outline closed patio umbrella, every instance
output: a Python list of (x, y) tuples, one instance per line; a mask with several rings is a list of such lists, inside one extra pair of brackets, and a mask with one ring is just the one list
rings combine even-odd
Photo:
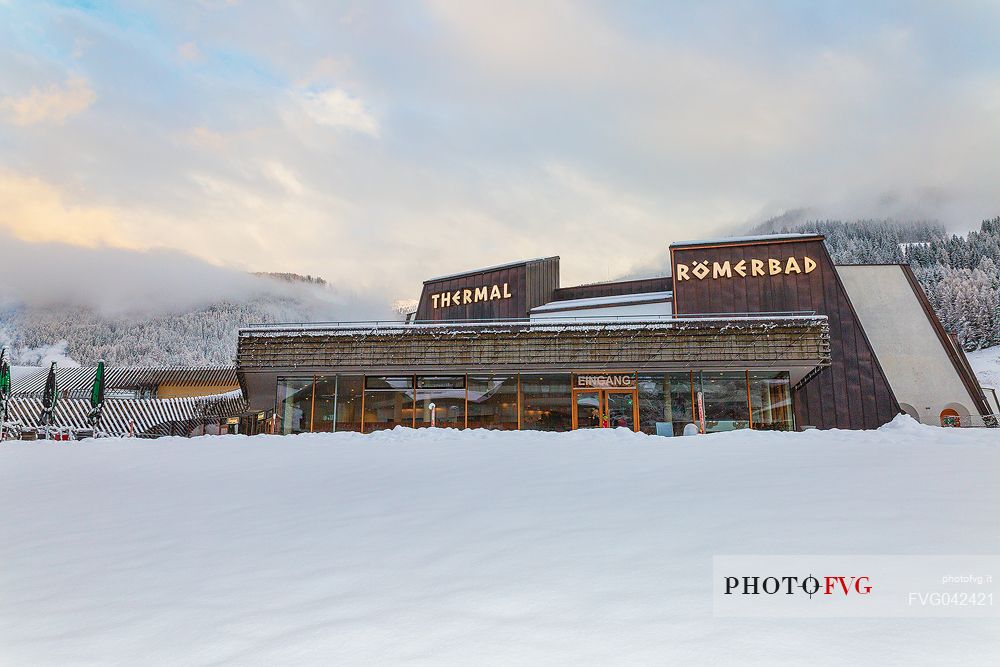
[(11, 372), (9, 363), (6, 358), (6, 347), (0, 350), (0, 441), (4, 440), (6, 433), (6, 423), (8, 419), (8, 405), (11, 388)]
[(96, 432), (101, 416), (105, 395), (104, 366), (104, 362), (100, 360), (97, 367), (90, 397), (91, 409), (87, 418), (89, 424), (94, 428), (96, 437)]
[(42, 409), (39, 420), (39, 425), (44, 428), (46, 437), (48, 437), (48, 427), (54, 423), (54, 411), (56, 407), (58, 399), (58, 393), (56, 381), (56, 362), (52, 362), (49, 371), (42, 400)]

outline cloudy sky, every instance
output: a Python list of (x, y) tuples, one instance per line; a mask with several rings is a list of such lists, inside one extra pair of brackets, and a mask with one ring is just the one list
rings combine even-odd
[(292, 271), (415, 297), (423, 277), (526, 257), (561, 254), (564, 284), (607, 279), (658, 262), (670, 241), (705, 237), (805, 206), (816, 216), (934, 218), (961, 232), (1000, 212), (1000, 11), (996, 3), (748, 2), (587, 2), (432, 0), (426, 2), (232, 1), (107, 3), (0, 0), (0, 232), (27, 243), (55, 242), (129, 250), (179, 250), (218, 265), (257, 270)]

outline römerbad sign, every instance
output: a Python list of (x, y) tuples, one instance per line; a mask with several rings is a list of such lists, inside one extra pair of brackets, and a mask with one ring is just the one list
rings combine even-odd
[(786, 259), (779, 259), (773, 258), (742, 260), (734, 263), (727, 260), (722, 262), (704, 260), (700, 261), (696, 260), (689, 263), (677, 263), (675, 268), (677, 281), (685, 281), (694, 278), (699, 280), (740, 277), (756, 277), (811, 273), (817, 266), (816, 261), (807, 256), (802, 256), (801, 261), (794, 256)]

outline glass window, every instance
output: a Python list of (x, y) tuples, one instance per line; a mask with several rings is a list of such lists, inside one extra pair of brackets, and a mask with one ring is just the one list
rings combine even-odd
[(572, 429), (571, 374), (550, 374), (546, 375), (522, 374), (520, 378), (521, 396), (521, 429), (526, 430), (567, 431)]
[(602, 390), (607, 418), (607, 427), (614, 428), (625, 428), (635, 431), (635, 414), (634, 393), (629, 391)]
[(313, 432), (330, 432), (334, 430), (335, 424), (337, 378), (333, 377), (320, 377), (316, 379), (316, 386), (313, 410), (312, 428)]
[(601, 394), (601, 390), (594, 390), (574, 391), (577, 416), (577, 429), (592, 428), (601, 428), (603, 423), (602, 415)]
[(416, 427), (428, 427), (432, 425), (431, 413), (433, 405), (434, 423), (437, 428), (465, 428), (465, 405), (466, 399), (465, 376), (419, 376), (417, 380), (416, 403)]
[(377, 430), (389, 429), (399, 426), (412, 427), (414, 414), (413, 401), (413, 376), (369, 376), (365, 378), (364, 411), (364, 431), (368, 433)]
[(365, 376), (365, 386), (366, 390), (412, 390), (414, 378), (410, 375), (402, 376)]
[(789, 431), (794, 430), (794, 421), (789, 374), (785, 372), (750, 372), (750, 395), (754, 429)]
[(312, 411), (313, 378), (279, 378), (277, 385), (277, 414), (279, 421), (279, 433), (286, 434), (295, 434), (309, 431)]
[(719, 432), (745, 428), (749, 428), (749, 410), (746, 372), (700, 372), (700, 390), (703, 395), (706, 425), (705, 432)]
[(313, 431), (319, 432), (342, 431), (361, 431), (362, 376), (336, 376), (318, 378), (316, 382), (315, 405), (313, 411)]
[(361, 431), (363, 376), (337, 376), (336, 431)]
[(468, 380), (468, 427), (501, 430), (516, 430), (518, 426), (517, 375), (469, 375)]
[(655, 434), (667, 436), (682, 435), (686, 425), (694, 422), (692, 406), (691, 379), (691, 372), (678, 372), (674, 373), (661, 373), (641, 374), (638, 379), (639, 410), (640, 416), (640, 430), (648, 434)]
[(465, 389), (465, 375), (458, 375), (456, 376), (417, 376), (417, 388), (420, 389)]

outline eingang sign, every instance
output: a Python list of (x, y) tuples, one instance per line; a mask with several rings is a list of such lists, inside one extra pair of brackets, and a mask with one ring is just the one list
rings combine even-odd
[(809, 274), (818, 267), (816, 261), (809, 257), (803, 255), (801, 261), (793, 256), (784, 260), (773, 258), (743, 260), (733, 263), (727, 260), (722, 262), (705, 260), (686, 263), (676, 263), (675, 267), (676, 279), (682, 281), (694, 279), (703, 280), (707, 278), (714, 279), (740, 277), (755, 277), (800, 274)]
[(633, 374), (627, 373), (594, 373), (592, 374), (577, 374), (574, 378), (574, 388), (579, 389), (584, 389), (599, 388), (603, 389), (614, 388), (627, 388), (632, 389), (635, 385), (635, 378)]

